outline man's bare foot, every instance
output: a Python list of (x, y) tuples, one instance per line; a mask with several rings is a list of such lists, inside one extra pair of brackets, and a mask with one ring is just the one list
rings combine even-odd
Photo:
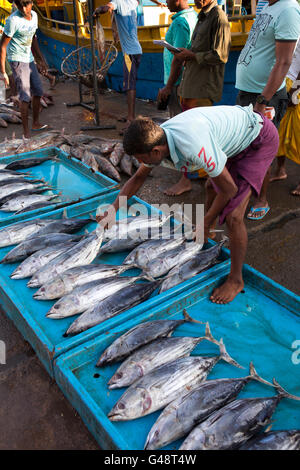
[(171, 196), (174, 196), (182, 194), (191, 190), (192, 189), (192, 185), (190, 180), (183, 175), (179, 181), (168, 189), (164, 190), (164, 194)]
[(225, 304), (231, 302), (236, 296), (236, 295), (242, 291), (244, 287), (244, 283), (241, 279), (241, 281), (236, 281), (229, 278), (225, 281), (226, 282), (214, 290), (210, 298), (211, 301), (218, 304)]
[(271, 182), (276, 181), (283, 180), (287, 178), (287, 174), (285, 168), (283, 167), (277, 167), (277, 168), (273, 176), (271, 176), (269, 181)]
[(300, 196), (300, 182), (295, 189), (291, 191), (291, 195), (298, 196)]

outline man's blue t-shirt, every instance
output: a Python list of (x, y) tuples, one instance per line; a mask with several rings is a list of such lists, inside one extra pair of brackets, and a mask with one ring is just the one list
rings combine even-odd
[(123, 54), (131, 55), (138, 54), (142, 54), (142, 49), (140, 44), (138, 40), (137, 31), (137, 13), (136, 11), (138, 4), (137, 0), (114, 0), (110, 2), (114, 7), (114, 12), (116, 20), (120, 41)]
[(38, 27), (37, 14), (33, 11), (31, 12), (32, 18), (28, 20), (17, 10), (7, 18), (4, 29), (5, 35), (11, 38), (7, 48), (7, 60), (12, 61), (24, 62), (28, 63), (34, 60), (31, 50), (32, 40)]
[[(295, 0), (279, 0), (275, 4), (265, 6), (254, 22), (247, 41), (239, 57), (236, 72), (236, 88), (243, 91), (255, 93), (261, 93), (267, 84), (271, 71), (275, 64), (276, 60), (276, 41), (297, 41), (300, 34), (300, 8), (298, 4)], [(285, 80), (279, 88), (280, 89), (285, 86)]]

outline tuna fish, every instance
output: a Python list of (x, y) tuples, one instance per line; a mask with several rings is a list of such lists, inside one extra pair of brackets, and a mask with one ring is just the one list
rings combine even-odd
[(74, 242), (65, 242), (60, 244), (59, 244), (45, 248), (34, 253), (24, 260), (13, 272), (10, 276), (13, 279), (21, 279), (26, 278), (31, 276), (40, 269), (53, 259), (66, 251), (73, 246), (74, 246)]
[(98, 164), (95, 158), (95, 157), (90, 151), (86, 150), (85, 149), (83, 156), (82, 155), (81, 161), (87, 165), (95, 171), (98, 172)]
[(21, 183), (31, 183), (29, 184), (37, 183), (41, 183), (45, 184), (45, 181), (42, 179), (25, 179), (25, 177), (21, 176), (16, 176), (13, 178), (2, 179), (0, 182), (0, 193), (1, 195), (2, 188), (7, 186), (10, 185), (13, 187), (14, 187), (14, 185)]
[[(40, 208), (46, 207), (52, 208), (51, 210), (53, 210), (54, 205), (56, 209), (60, 207), (62, 204), (63, 206), (66, 204), (59, 201), (55, 201), (57, 202), (52, 201), (52, 203), (49, 199), (49, 201), (40, 201), (30, 205), (31, 206), (26, 206), (26, 207), (14, 213), (16, 214), (16, 215), (25, 213), (26, 212), (33, 211)], [(58, 197), (57, 195), (56, 198)]]
[(17, 262), (22, 261), (35, 252), (45, 248), (49, 246), (53, 246), (64, 242), (73, 241), (78, 241), (83, 237), (69, 234), (51, 233), (46, 235), (39, 237), (32, 238), (24, 241), (19, 244), (7, 253), (1, 261), (4, 264)]
[(132, 277), (119, 276), (117, 277), (110, 278), (89, 282), (74, 289), (71, 293), (64, 296), (55, 303), (46, 315), (48, 318), (57, 319), (65, 318), (83, 312), (94, 305), (98, 302), (110, 296), (124, 287), (133, 283), (141, 278), (140, 276)]
[(7, 165), (6, 168), (7, 169), (15, 170), (28, 168), (36, 166), (41, 164), (46, 161), (52, 160), (57, 158), (57, 155), (51, 155), (53, 156), (42, 157), (38, 157), (22, 159), (19, 159), (12, 162)]
[(35, 187), (31, 189), (25, 189), (16, 191), (11, 193), (6, 196), (2, 197), (0, 195), (0, 206), (4, 204), (10, 200), (15, 198), (18, 197), (41, 193), (49, 190), (50, 188), (46, 185), (40, 187), (39, 188)]
[(145, 269), (145, 268), (150, 261), (157, 258), (158, 256), (182, 245), (185, 241), (184, 237), (174, 237), (169, 239), (160, 239), (148, 240), (141, 244), (128, 255), (123, 262), (124, 265), (129, 265), (133, 267), (137, 267), (141, 269)]
[(108, 416), (111, 421), (121, 421), (135, 419), (149, 414), (164, 407), (174, 400), (180, 395), (193, 389), (206, 380), (207, 376), (211, 370), (221, 359), (237, 367), (242, 367), (228, 355), (221, 339), (220, 344), (220, 355), (213, 357), (186, 357), (178, 359), (163, 365), (153, 370), (140, 379), (133, 383), (124, 393), (110, 412)]
[(176, 328), (186, 322), (204, 323), (193, 319), (188, 315), (185, 309), (183, 311), (184, 318), (181, 320), (157, 320), (141, 323), (129, 330), (113, 342), (102, 354), (97, 363), (98, 368), (108, 364), (122, 360), (131, 354), (140, 347), (158, 338), (170, 336)]
[(205, 339), (217, 343), (212, 336), (209, 327), (208, 322), (206, 326), (205, 336), (201, 337), (185, 337), (181, 336), (177, 337), (172, 337), (160, 338), (140, 348), (126, 359), (117, 370), (108, 383), (110, 389), (114, 389), (131, 385), (136, 380), (145, 375), (154, 369), (178, 358), (189, 356), (194, 348)]
[(20, 178), (23, 177), (23, 179), (28, 178), (30, 178), (30, 174), (28, 173), (23, 173), (11, 170), (7, 170), (3, 169), (4, 170), (0, 170), (0, 179), (1, 183), (3, 180), (10, 180), (8, 179), (15, 180), (16, 178)]
[(0, 230), (0, 247), (3, 247), (13, 245), (19, 243), (23, 241), (28, 237), (36, 233), (42, 228), (53, 223), (53, 219), (36, 219), (11, 225)]
[(70, 293), (73, 289), (89, 282), (113, 277), (120, 274), (126, 270), (126, 267), (102, 264), (90, 264), (92, 265), (81, 266), (69, 269), (58, 276), (53, 280), (43, 285), (33, 296), (35, 298), (41, 300), (50, 300), (62, 297)]
[(161, 293), (191, 278), (198, 274), (204, 270), (207, 269), (215, 264), (221, 252), (222, 247), (226, 240), (224, 240), (218, 244), (206, 250), (202, 250), (192, 258), (185, 262), (176, 266), (172, 269), (169, 272), (166, 279), (163, 282), (160, 289), (160, 293)]
[(87, 310), (72, 323), (66, 332), (64, 336), (74, 335), (82, 332), (105, 321), (110, 318), (139, 304), (148, 299), (158, 286), (160, 281), (156, 281), (154, 282), (136, 284), (124, 287), (124, 288), (107, 298), (99, 302), (94, 306)]
[(25, 181), (17, 183), (9, 184), (0, 187), (0, 198), (2, 198), (8, 195), (10, 195), (19, 191), (27, 189), (31, 189), (35, 190), (36, 188), (45, 187), (45, 182), (37, 184), (33, 182)]
[(96, 160), (100, 171), (106, 175), (107, 176), (119, 182), (121, 181), (121, 178), (119, 173), (115, 167), (110, 163), (110, 161), (105, 158), (98, 155), (94, 155), (94, 156)]
[(120, 168), (122, 172), (131, 177), (133, 173), (133, 164), (131, 158), (128, 154), (125, 153), (122, 158), (120, 162)]
[(49, 194), (45, 195), (31, 194), (33, 195), (21, 196), (17, 197), (8, 201), (3, 205), (1, 206), (1, 210), (7, 212), (12, 212), (19, 211), (38, 202), (46, 202), (56, 198), (60, 196), (57, 194)]
[(300, 450), (300, 430), (285, 430), (281, 431), (264, 432), (252, 438), (240, 447), (239, 450), (279, 450), (283, 451), (290, 450)]
[(57, 276), (71, 267), (82, 266), (91, 263), (96, 258), (102, 243), (103, 232), (101, 233), (93, 231), (87, 236), (73, 247), (51, 261), (43, 268), (36, 273), (27, 284), (28, 287), (38, 287), (52, 280)]
[(273, 385), (260, 378), (251, 363), (250, 366), (250, 375), (239, 378), (208, 380), (190, 392), (181, 396), (169, 404), (163, 411), (152, 427), (147, 437), (145, 445), (145, 449), (150, 450), (154, 450), (165, 446), (172, 442), (185, 436), (198, 424), (208, 418), (211, 413), (222, 407), (236, 398), (240, 392), (250, 380), (256, 380), (271, 386)]
[(258, 398), (249, 398), (236, 400), (211, 414), (207, 419), (194, 428), (181, 445), (180, 450), (219, 450), (236, 449), (248, 440), (255, 434), (260, 432), (265, 426), (269, 425), (272, 416), (281, 399), (288, 398), (300, 400), (300, 398), (289, 394), (273, 379), (273, 382), (277, 388), (277, 396)]
[(109, 159), (113, 166), (118, 166), (120, 163), (123, 157), (125, 152), (124, 151), (123, 144), (121, 143), (117, 143), (111, 153)]
[(144, 268), (144, 272), (151, 278), (157, 278), (162, 276), (169, 272), (173, 268), (177, 265), (189, 260), (193, 258), (201, 249), (203, 245), (198, 243), (193, 242), (190, 242), (161, 254), (154, 259), (150, 260)]
[(35, 237), (45, 235), (48, 233), (73, 233), (80, 230), (88, 224), (92, 222), (93, 218), (92, 217), (88, 219), (72, 218), (52, 219), (52, 223), (42, 228), (37, 232), (36, 231)]

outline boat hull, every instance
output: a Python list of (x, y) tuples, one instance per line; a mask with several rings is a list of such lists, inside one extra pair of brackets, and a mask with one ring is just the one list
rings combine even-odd
[[(136, 88), (136, 94), (137, 98), (148, 100), (156, 100), (159, 88), (163, 87), (163, 54), (160, 52), (144, 52), (138, 72), (138, 76)], [(40, 48), (48, 63), (49, 67), (54, 68), (60, 71), (63, 58), (75, 50), (75, 45), (65, 41), (62, 41), (45, 34), (39, 29), (38, 37)], [(239, 55), (239, 51), (231, 51), (228, 62), (225, 69), (225, 76), (222, 100), (217, 104), (224, 104), (231, 105), (235, 104), (237, 92), (235, 88), (235, 73), (237, 60)], [(117, 58), (108, 71), (106, 78), (107, 87), (119, 92), (123, 92), (123, 56), (120, 51)]]

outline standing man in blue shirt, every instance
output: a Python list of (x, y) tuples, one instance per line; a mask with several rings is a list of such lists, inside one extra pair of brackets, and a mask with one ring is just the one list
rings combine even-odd
[[(264, 113), (266, 106), (273, 106), (275, 110), (275, 117), (273, 121), (277, 129), (286, 111), (288, 100), (285, 85), (285, 78), (291, 64), (294, 50), (300, 33), (300, 8), (295, 0), (268, 0), (268, 5), (264, 6), (254, 22), (247, 41), (238, 59), (236, 74), (236, 87), (239, 91), (236, 104), (246, 106), (252, 103), (255, 110)], [(267, 191), (270, 169), (266, 175), (261, 191), (258, 198), (248, 214), (248, 218), (254, 220), (262, 219), (270, 209), (267, 200)]]
[(94, 12), (94, 16), (96, 16), (109, 12), (114, 15), (116, 22), (121, 46), (123, 54), (123, 71), (124, 75), (123, 84), (123, 88), (127, 95), (128, 114), (126, 121), (126, 128), (135, 117), (136, 82), (137, 77), (137, 73), (140, 63), (142, 55), (142, 49), (138, 40), (137, 29), (137, 13), (136, 11), (138, 4), (137, 0), (112, 0), (112, 1), (103, 6), (98, 7)]
[(25, 138), (29, 138), (30, 134), (28, 118), (28, 110), (32, 95), (32, 107), (33, 115), (32, 130), (37, 131), (45, 128), (48, 126), (42, 126), (39, 121), (40, 99), (43, 95), (43, 91), (41, 82), (37, 68), (34, 62), (34, 56), (40, 63), (41, 70), (47, 71), (47, 66), (39, 50), (35, 33), (38, 27), (37, 14), (32, 9), (32, 0), (15, 0), (17, 9), (7, 18), (0, 46), (0, 71), (2, 75), (0, 79), (4, 80), (6, 86), (9, 86), (9, 79), (5, 71), (5, 60), (7, 56), (13, 75), (21, 104), (20, 108), (23, 127), (23, 133)]

